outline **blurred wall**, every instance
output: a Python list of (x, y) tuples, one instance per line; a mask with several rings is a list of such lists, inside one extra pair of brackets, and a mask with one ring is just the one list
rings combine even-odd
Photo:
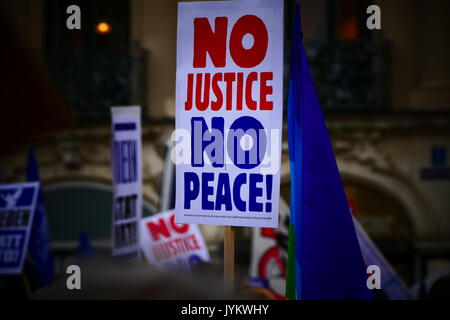
[(132, 24), (132, 40), (139, 41), (141, 45), (149, 51), (149, 62), (148, 73), (149, 77), (148, 104), (149, 108), (148, 113), (151, 118), (161, 118), (174, 117), (175, 113), (175, 81), (176, 59), (176, 38), (177, 16), (177, 1), (173, 0), (154, 0), (150, 1), (144, 0), (131, 0)]
[[(414, 230), (414, 241), (431, 243), (430, 248), (446, 247), (438, 252), (448, 254), (450, 246), (450, 207), (450, 180), (423, 180), (420, 176), (420, 170), (431, 166), (431, 149), (435, 146), (441, 146), (450, 151), (450, 116), (442, 111), (450, 111), (450, 69), (448, 32), (450, 22), (446, 15), (450, 12), (449, 0), (376, 0), (382, 11), (382, 31), (375, 31), (392, 43), (391, 79), (385, 79), (390, 82), (391, 100), (385, 111), (375, 111), (371, 113), (345, 112), (326, 116), (337, 159), (344, 181), (356, 182), (373, 186), (393, 197), (406, 211)], [(173, 119), (175, 112), (176, 32), (177, 24), (177, 0), (131, 0), (132, 41), (138, 41), (149, 53), (147, 96), (148, 114), (151, 119)], [(36, 147), (42, 177), (45, 186), (72, 181), (98, 182), (106, 185), (110, 184), (109, 151), (110, 125), (106, 122), (89, 127), (82, 124), (42, 140)], [(143, 125), (143, 146), (144, 196), (149, 203), (157, 206), (159, 199), (160, 178), (163, 170), (165, 143), (173, 127), (173, 120), (165, 124), (148, 122)], [(0, 12), (14, 28), (27, 47), (41, 54), (44, 43), (43, 0), (0, 0)], [(302, 0), (305, 38), (323, 37), (326, 32), (325, 23), (326, 0)], [(0, 157), (0, 168), (4, 173), (6, 181), (23, 181), (25, 168), (25, 147), (17, 151)], [(203, 228), (206, 239), (212, 247), (220, 247), (222, 228), (212, 226)], [(286, 142), (283, 148), (282, 181), (289, 183), (289, 166)], [(424, 256), (432, 251), (422, 251)], [(420, 265), (420, 256), (416, 259)], [(450, 166), (449, 159), (445, 166)]]
[(382, 13), (382, 27), (384, 35), (393, 43), (393, 67), (391, 92), (392, 98), (392, 106), (397, 109), (434, 110), (450, 109), (450, 45), (448, 32), (450, 25), (448, 14), (450, 10), (450, 1), (442, 0), (423, 1), (419, 0), (377, 0), (376, 3), (380, 5)]

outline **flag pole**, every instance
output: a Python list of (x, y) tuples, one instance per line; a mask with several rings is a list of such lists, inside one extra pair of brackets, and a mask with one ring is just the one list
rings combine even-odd
[(224, 281), (225, 285), (228, 289), (232, 291), (234, 290), (235, 274), (235, 227), (231, 226), (224, 226)]

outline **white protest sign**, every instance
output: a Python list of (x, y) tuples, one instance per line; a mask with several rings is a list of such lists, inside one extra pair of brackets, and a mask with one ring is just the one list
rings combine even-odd
[(277, 227), (280, 177), (281, 141), (283, 105), (283, 1), (268, 0), (252, 3), (248, 1), (230, 1), (178, 3), (178, 14), (176, 105), (176, 130), (174, 135), (175, 145), (173, 156), (176, 166), (176, 222), (181, 223), (267, 227)]
[(141, 157), (142, 153), (141, 132), (141, 111), (140, 107), (114, 107), (111, 109), (112, 117), (112, 135), (111, 158), (111, 167), (113, 183), (113, 206), (112, 229), (112, 241), (113, 255), (125, 255), (131, 257), (140, 257), (139, 236), (139, 221), (142, 215), (142, 161)]
[(176, 224), (174, 220), (175, 216), (174, 211), (168, 211), (141, 220), (141, 246), (148, 261), (155, 266), (163, 268), (175, 266), (184, 269), (189, 269), (191, 266), (200, 261), (209, 261), (209, 255), (208, 250), (198, 226), (186, 224)]
[(5, 275), (20, 274), (22, 271), (27, 251), (39, 188), (39, 182), (30, 182), (26, 183), (0, 185), (0, 275)]

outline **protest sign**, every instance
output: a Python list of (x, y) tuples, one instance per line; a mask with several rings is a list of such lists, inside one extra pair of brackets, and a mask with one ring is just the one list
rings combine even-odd
[(176, 224), (174, 219), (175, 215), (173, 211), (168, 211), (141, 220), (141, 247), (149, 263), (164, 269), (174, 267), (185, 269), (189, 269), (191, 266), (200, 261), (209, 261), (209, 253), (201, 233), (197, 225), (181, 224)]
[(140, 107), (114, 107), (111, 109), (112, 115), (112, 135), (111, 158), (111, 167), (113, 183), (113, 206), (112, 229), (112, 241), (113, 255), (125, 255), (131, 257), (140, 257), (139, 236), (139, 221), (142, 215), (142, 163), (141, 156), (142, 152), (141, 137), (141, 112)]
[[(50, 235), (48, 226), (46, 210), (43, 190), (41, 185), (39, 189), (35, 207), (35, 211), (32, 225), (30, 233), (30, 237), (28, 251), (28, 255), (30, 268), (27, 269), (28, 276), (32, 288), (35, 289), (51, 285), (54, 279), (54, 266)], [(40, 182), (40, 175), (37, 160), (35, 156), (33, 148), (28, 149), (27, 170), (27, 181), (35, 181)]]
[(233, 226), (278, 227), (278, 217), (283, 99), (283, 2), (270, 0), (257, 2), (235, 1), (179, 3), (178, 12), (176, 105), (176, 123), (174, 157), (176, 164), (176, 222)]
[(30, 182), (27, 183), (0, 185), (0, 275), (5, 275), (20, 274), (23, 268), (29, 241), (39, 187), (39, 182)]

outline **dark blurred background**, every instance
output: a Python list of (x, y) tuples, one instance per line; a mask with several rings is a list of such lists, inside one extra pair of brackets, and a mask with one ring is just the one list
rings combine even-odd
[[(57, 277), (62, 275), (65, 266), (74, 260), (79, 232), (87, 232), (97, 251), (109, 254), (111, 222), (110, 125), (110, 107), (117, 105), (141, 105), (143, 109), (144, 216), (154, 214), (161, 208), (160, 197), (167, 141), (174, 126), (175, 102), (175, 75), (177, 0), (0, 0), (0, 23), (3, 39), (0, 43), (0, 63), (2, 74), (0, 89), (1, 108), (0, 125), (0, 183), (25, 181), (26, 149), (34, 145), (41, 173)], [(301, 4), (305, 42), (321, 103), (325, 113), (336, 156), (348, 197), (354, 205), (355, 215), (408, 286), (413, 286), (428, 276), (450, 268), (450, 74), (449, 21), (450, 2), (446, 0), (302, 0)], [(238, 228), (237, 261), (242, 274), (248, 273), (252, 229)], [(201, 226), (214, 261), (222, 261), (222, 227)], [(283, 135), (282, 197), (289, 203), (289, 168), (286, 134)], [(72, 4), (80, 5), (82, 30), (68, 30), (66, 8)], [(372, 3), (381, 7), (381, 30), (368, 30), (366, 9)], [(294, 1), (286, 0), (286, 49), (288, 53)]]

